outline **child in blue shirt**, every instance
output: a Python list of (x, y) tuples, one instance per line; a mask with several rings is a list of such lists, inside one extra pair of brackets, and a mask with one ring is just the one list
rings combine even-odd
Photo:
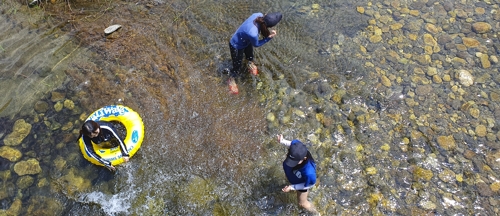
[(291, 184), (286, 186), (281, 190), (284, 192), (288, 192), (293, 190), (297, 191), (297, 197), (299, 205), (308, 211), (312, 213), (318, 213), (313, 204), (307, 200), (308, 196), (308, 190), (314, 186), (316, 182), (316, 165), (314, 160), (307, 148), (301, 141), (297, 140), (293, 140), (291, 141), (284, 139), (280, 133), (277, 138), (280, 143), (288, 147), (289, 147), (287, 157), (283, 163), (283, 168), (286, 176), (288, 180)]

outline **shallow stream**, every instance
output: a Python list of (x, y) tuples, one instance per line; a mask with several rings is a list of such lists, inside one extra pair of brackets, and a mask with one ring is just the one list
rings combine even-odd
[[(337, 0), (239, 1), (232, 0), (214, 1), (141, 1), (44, 1), (30, 9), (25, 2), (1, 0), (0, 13), (0, 139), (0, 176), (3, 183), (0, 192), (0, 215), (298, 215), (309, 214), (298, 207), (295, 194), (280, 192), (287, 183), (281, 167), (287, 150), (274, 139), (281, 132), (287, 138), (304, 140), (317, 162), (318, 183), (308, 197), (322, 215), (444, 215), (499, 214), (498, 201), (500, 197), (500, 95), (499, 44), (500, 16), (498, 0), (479, 1), (473, 0), (449, 1), (422, 0), (360, 1)], [(124, 104), (141, 114), (147, 131), (141, 150), (127, 163), (119, 166), (115, 174), (82, 158), (77, 141), (79, 128), (90, 113), (108, 104)], [(230, 95), (226, 83), (231, 65), (228, 42), (233, 32), (251, 13), (280, 11), (284, 18), (276, 27), (278, 35), (266, 45), (255, 49), (259, 74), (256, 78), (244, 73), (238, 81), (240, 94)], [(118, 31), (106, 36), (103, 30), (114, 23), (122, 26)]]

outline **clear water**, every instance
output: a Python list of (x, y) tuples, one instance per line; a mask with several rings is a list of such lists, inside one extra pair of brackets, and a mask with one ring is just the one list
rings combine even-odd
[[(0, 158), (3, 185), (0, 203), (2, 211), (22, 215), (292, 215), (306, 214), (297, 205), (295, 195), (282, 193), (281, 188), (287, 183), (280, 166), (287, 150), (275, 141), (275, 134), (282, 133), (289, 139), (298, 138), (307, 142), (318, 164), (319, 185), (308, 196), (323, 215), (379, 214), (392, 215), (436, 214), (441, 215), (496, 214), (499, 193), (493, 189), (498, 181), (498, 163), (494, 162), (498, 132), (497, 123), (498, 101), (491, 95), (498, 91), (498, 65), (485, 70), (477, 63), (463, 66), (478, 78), (485, 73), (491, 77), (463, 90), (469, 92), (462, 94), (450, 84), (432, 84), (432, 94), (415, 79), (415, 68), (428, 68), (418, 64), (378, 63), (391, 50), (419, 55), (424, 48), (423, 41), (411, 42), (416, 47), (391, 45), (395, 37), (408, 36), (408, 28), (384, 37), (384, 42), (374, 44), (368, 39), (371, 34), (369, 20), (407, 6), (440, 21), (436, 25), (444, 28), (445, 22), (437, 8), (408, 1), (248, 1), (98, 1), (42, 2), (41, 7), (29, 8), (23, 3), (4, 0), (1, 7), (0, 60), (0, 92), (0, 141), (12, 132), (15, 120), (23, 119), (32, 125), (31, 133), (16, 148), (24, 154), (19, 161), (36, 158), (43, 171), (32, 176), (33, 184), (23, 187), (24, 178), (13, 171), (14, 162)], [(104, 105), (117, 103), (129, 106), (142, 115), (146, 130), (146, 138), (139, 152), (126, 164), (120, 166), (115, 174), (89, 163), (81, 156), (77, 141), (79, 128), (88, 114)], [(268, 44), (256, 49), (256, 57), (260, 75), (257, 79), (245, 74), (239, 81), (240, 95), (228, 95), (225, 69), (232, 67), (227, 42), (240, 23), (252, 13), (280, 11), (285, 16), (276, 29), (279, 35)], [(455, 2), (454, 8), (471, 11), (479, 6), (488, 12), (473, 19), (491, 21), (495, 29), (497, 4), (472, 1)], [(486, 44), (486, 52), (491, 56), (498, 39), (491, 33), (475, 37)], [(455, 136), (457, 147), (451, 151), (443, 149), (436, 141), (439, 136)], [(489, 138), (473, 135), (477, 124), (488, 125)], [(463, 104), (474, 99), (472, 108), (480, 111), (481, 117), (473, 117)], [(107, 37), (102, 31), (112, 24), (119, 24), (123, 27)], [(372, 17), (358, 13), (356, 5), (376, 12)], [(455, 66), (443, 66), (439, 73), (450, 73), (454, 79)], [(405, 24), (422, 22), (416, 16), (403, 17)], [(380, 73), (392, 80), (390, 88), (381, 84)], [(75, 108), (63, 107), (59, 112), (57, 107), (66, 100), (74, 102)], [(408, 97), (420, 103), (416, 106), (409, 106)], [(369, 54), (360, 52), (360, 45), (368, 48)], [(417, 31), (420, 36), (425, 32), (423, 23)], [(450, 92), (460, 99), (450, 101)], [(390, 76), (401, 77), (401, 83)], [(378, 66), (370, 68), (368, 61)], [(429, 170), (434, 175), (427, 180)], [(270, 113), (277, 119), (272, 123)], [(466, 52), (483, 51), (478, 48)]]

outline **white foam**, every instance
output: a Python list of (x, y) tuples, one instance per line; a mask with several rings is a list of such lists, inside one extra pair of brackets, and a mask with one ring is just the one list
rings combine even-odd
[(79, 196), (78, 201), (82, 203), (92, 204), (96, 204), (100, 206), (103, 211), (108, 215), (116, 215), (120, 213), (124, 213), (127, 215), (132, 204), (131, 203), (134, 198), (135, 194), (134, 187), (133, 174), (131, 170), (133, 169), (130, 163), (126, 163), (119, 166), (120, 172), (127, 176), (119, 176), (126, 179), (126, 183), (130, 187), (124, 187), (125, 191), (122, 191), (116, 194), (106, 194), (100, 191), (95, 191), (87, 193), (83, 193)]
[(98, 204), (107, 215), (115, 215), (119, 213), (126, 213), (131, 206), (131, 204), (127, 193), (120, 193), (112, 195), (105, 194), (99, 191), (95, 191), (81, 195), (78, 201), (84, 203), (93, 203)]

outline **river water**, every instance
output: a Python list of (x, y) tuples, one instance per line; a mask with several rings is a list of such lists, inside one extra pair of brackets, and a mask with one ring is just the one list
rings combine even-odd
[[(0, 176), (3, 182), (0, 198), (0, 215), (296, 215), (309, 214), (297, 206), (295, 194), (280, 192), (287, 183), (281, 167), (286, 151), (274, 138), (282, 132), (287, 139), (300, 139), (306, 143), (317, 162), (318, 183), (308, 196), (322, 215), (491, 215), (499, 213), (500, 169), (500, 106), (499, 44), (500, 16), (498, 0), (478, 1), (474, 0), (446, 1), (425, 0), (357, 1), (222, 1), (42, 1), (40, 6), (29, 8), (26, 2), (3, 0), (0, 7), (0, 93), (5, 96), (0, 98)], [(78, 131), (86, 117), (95, 110), (110, 104), (123, 104), (137, 111), (143, 118), (146, 136), (140, 150), (115, 173), (91, 164), (82, 157), (77, 143)], [(283, 12), (283, 19), (275, 28), (279, 34), (266, 45), (255, 49), (259, 74), (256, 78), (245, 73), (238, 81), (240, 94), (231, 96), (226, 85), (227, 69), (232, 66), (227, 42), (240, 23), (254, 12), (270, 13), (275, 11)], [(122, 26), (118, 31), (105, 36), (103, 30), (114, 23)]]

